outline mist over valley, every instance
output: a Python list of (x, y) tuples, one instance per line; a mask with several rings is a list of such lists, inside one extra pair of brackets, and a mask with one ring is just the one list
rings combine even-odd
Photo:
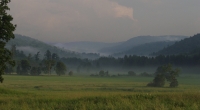
[[(192, 66), (197, 66), (198, 62), (194, 61), (193, 58), (198, 58), (198, 47), (193, 50), (191, 49), (190, 53), (186, 53), (189, 55), (195, 55), (193, 56), (188, 56), (186, 55), (182, 56), (182, 54), (186, 54), (185, 52), (175, 55), (177, 56), (164, 56), (169, 54), (160, 55), (155, 53), (158, 52), (163, 51), (174, 46), (182, 42), (186, 42), (183, 45), (187, 44), (187, 40), (191, 43), (190, 45), (194, 44), (195, 46), (198, 41), (199, 34), (191, 37), (183, 36), (142, 36), (134, 37), (126, 41), (117, 43), (88, 42), (85, 41), (81, 42), (59, 43), (45, 43), (34, 39), (29, 37), (16, 34), (16, 38), (7, 43), (7, 48), (9, 49), (13, 47), (13, 45), (16, 46), (17, 53), (16, 60), (31, 58), (31, 62), (34, 61), (36, 55), (39, 51), (39, 60), (43, 61), (48, 50), (52, 55), (55, 54), (58, 56), (58, 61), (64, 62), (67, 66), (69, 70), (67, 71), (73, 71), (78, 74), (97, 74), (101, 70), (108, 71), (114, 75), (126, 73), (131, 70), (135, 71), (138, 75), (143, 72), (148, 72), (152, 74), (156, 70), (157, 66), (165, 64), (172, 64), (177, 67), (184, 68), (189, 68)], [(101, 51), (106, 49), (111, 50), (106, 53)], [(120, 50), (120, 52), (116, 53), (115, 52)], [(195, 44), (190, 42), (196, 42)], [(177, 48), (178, 50), (182, 50), (179, 48)], [(194, 70), (199, 71), (195, 68)], [(196, 51), (196, 53), (193, 52)]]
[(0, 109), (5, 110), (103, 110), (200, 110), (200, 80), (200, 34), (199, 32), (200, 20), (199, 8), (200, 0), (41, 0), (0, 0)]
[[(94, 42), (86, 42), (88, 41), (76, 42), (58, 43), (47, 43), (49, 44), (58, 47), (73, 51), (83, 53), (98, 53), (103, 56), (107, 56), (111, 55), (115, 56), (117, 54), (121, 57), (125, 55), (125, 54), (132, 55), (142, 55), (147, 56), (152, 53), (155, 52), (156, 52), (164, 48), (165, 47), (172, 45), (174, 42), (179, 41), (185, 38), (188, 38), (188, 36), (181, 36), (168, 35), (164, 36), (140, 36), (134, 37), (126, 41), (119, 42), (115, 43)], [(145, 47), (143, 46), (148, 45), (150, 51), (144, 50), (147, 46)], [(134, 52), (133, 49), (139, 50)], [(130, 51), (131, 51), (132, 48), (132, 52), (127, 52)], [(120, 54), (120, 55), (118, 54), (119, 52)]]

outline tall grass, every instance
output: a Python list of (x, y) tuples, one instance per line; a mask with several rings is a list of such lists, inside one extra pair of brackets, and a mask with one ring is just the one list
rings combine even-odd
[(169, 110), (199, 110), (200, 108), (200, 82), (198, 77), (192, 77), (188, 78), (184, 77), (179, 78), (180, 87), (176, 88), (169, 88), (167, 85), (163, 88), (154, 88), (146, 87), (146, 84), (154, 78), (148, 77), (127, 77), (107, 78), (95, 77), (97, 78), (89, 77), (72, 77), (44, 76), (4, 76), (5, 82), (0, 85), (0, 109), (3, 110), (68, 110)]

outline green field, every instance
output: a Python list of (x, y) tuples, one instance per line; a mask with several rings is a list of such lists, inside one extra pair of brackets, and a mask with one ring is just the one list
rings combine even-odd
[(178, 78), (179, 84), (179, 88), (169, 88), (167, 82), (165, 87), (161, 88), (146, 87), (147, 83), (153, 80), (153, 77), (100, 77), (78, 76), (68, 77), (70, 76), (26, 76), (4, 75), (5, 82), (0, 85), (0, 110), (200, 110), (200, 76), (196, 75), (190, 76), (182, 76)]

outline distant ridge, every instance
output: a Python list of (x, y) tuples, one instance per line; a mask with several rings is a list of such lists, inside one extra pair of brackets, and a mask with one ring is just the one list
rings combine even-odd
[(92, 53), (90, 52), (99, 53), (98, 49), (99, 51), (100, 49), (114, 46), (121, 44), (123, 42), (112, 43), (96, 42), (84, 41), (80, 41), (78, 42), (74, 42), (58, 43), (47, 43), (49, 44), (57, 47), (64, 48), (68, 50), (79, 52)]
[(191, 37), (187, 38), (186, 38), (180, 41), (178, 41), (174, 44), (157, 52), (152, 55), (167, 55), (182, 54), (190, 54), (192, 53), (194, 54), (198, 53), (196, 54), (200, 53), (200, 34), (197, 34)]
[(54, 46), (52, 46), (41, 41), (25, 36), (17, 34), (15, 34), (15, 39), (10, 40), (7, 44), (7, 48), (10, 48), (12, 44), (13, 45), (16, 45), (17, 49), (20, 50), (24, 51), (25, 54), (29, 54), (29, 53), (33, 55), (34, 54), (35, 54), (39, 51), (40, 51), (42, 58), (45, 51), (46, 53), (46, 50), (50, 50), (52, 53), (56, 53), (61, 57), (79, 57), (81, 56), (77, 53), (70, 51), (65, 50)]
[(182, 39), (189, 37), (187, 36), (180, 36), (170, 35), (167, 35), (163, 36), (142, 36), (134, 37), (126, 41), (119, 45), (107, 48), (104, 48), (98, 51), (105, 53), (117, 53), (127, 51), (136, 46), (142, 45), (143, 44), (155, 42), (166, 41), (178, 41)]
[(164, 48), (174, 44), (176, 42), (174, 41), (161, 41), (159, 42), (155, 42), (147, 43), (136, 46), (135, 46), (132, 48), (126, 51), (118, 53), (113, 54), (112, 56), (119, 57), (123, 57), (125, 55), (132, 55), (145, 56), (149, 56), (151, 53), (156, 52), (163, 49)]

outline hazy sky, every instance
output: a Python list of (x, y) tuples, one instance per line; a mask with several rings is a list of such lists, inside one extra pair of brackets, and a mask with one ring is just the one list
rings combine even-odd
[(191, 36), (200, 32), (200, 0), (11, 0), (9, 6), (11, 9), (9, 13), (13, 16), (14, 20), (13, 23), (17, 24), (17, 28), (15, 32), (19, 34), (28, 36), (44, 41), (68, 42), (77, 41), (94, 41), (113, 42), (124, 41), (136, 36), (141, 35), (184, 35)]

